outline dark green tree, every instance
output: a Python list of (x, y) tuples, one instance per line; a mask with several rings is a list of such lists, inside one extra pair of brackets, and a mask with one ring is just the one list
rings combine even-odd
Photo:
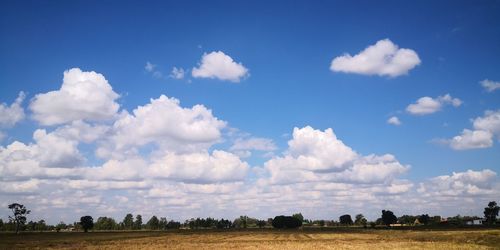
[(284, 228), (297, 228), (301, 226), (302, 226), (302, 222), (298, 219), (292, 216), (285, 216), (281, 215), (275, 217), (272, 222), (272, 226), (275, 228), (281, 229)]
[(162, 230), (166, 230), (167, 228), (168, 221), (167, 220), (165, 217), (161, 217), (159, 221), (159, 229)]
[(382, 222), (387, 226), (391, 226), (389, 225), (393, 224), (397, 223), (397, 218), (392, 211), (388, 210), (382, 210), (382, 218), (381, 216)]
[(366, 227), (367, 223), (368, 223), (366, 218), (365, 218), (363, 214), (357, 214), (355, 217), (354, 225), (355, 224), (361, 226), (362, 226)]
[(302, 222), (304, 222), (304, 218), (302, 214), (300, 213), (296, 213), (298, 214), (294, 214), (291, 216), (298, 219)]
[(56, 231), (58, 232), (62, 230), (67, 228), (67, 225), (62, 221), (60, 222), (58, 222), (60, 223), (56, 225)]
[(486, 223), (491, 225), (496, 223), (496, 218), (498, 215), (500, 207), (499, 207), (495, 201), (490, 201), (492, 202), (489, 202), (487, 207), (484, 210), (484, 214), (486, 222)]
[(418, 217), (419, 222), (425, 225), (428, 225), (430, 220), (430, 216), (427, 214), (423, 214)]
[(134, 223), (134, 229), (139, 230), (142, 228), (142, 217), (139, 213), (139, 215), (137, 215), (135, 220)]
[(129, 213), (130, 214), (127, 214), (124, 218), (122, 224), (123, 222), (124, 229), (129, 230), (133, 229), (134, 224), (133, 215)]
[(155, 216), (153, 215), (150, 219), (146, 224), (147, 228), (151, 230), (158, 230), (159, 228), (159, 219)]
[(93, 228), (94, 224), (93, 219), (92, 217), (87, 215), (88, 216), (85, 216), (81, 217), (80, 222), (81, 227), (83, 228), (84, 232), (88, 232), (88, 230)]
[(11, 203), (13, 204), (8, 205), (8, 208), (12, 210), (13, 214), (13, 216), (9, 216), (9, 219), (16, 224), (16, 235), (19, 231), (20, 226), (23, 226), (26, 222), (26, 215), (30, 213), (31, 211), (27, 209), (24, 205), (16, 203)]
[(265, 227), (266, 223), (266, 221), (264, 220), (259, 220), (257, 221), (257, 225), (260, 229), (261, 228)]
[(398, 218), (399, 223), (408, 225), (412, 225), (416, 222), (414, 221), (418, 218), (416, 216), (408, 215), (404, 215)]
[(340, 215), (339, 220), (340, 224), (345, 225), (352, 225), (353, 223), (351, 216), (348, 214), (346, 214), (341, 216)]

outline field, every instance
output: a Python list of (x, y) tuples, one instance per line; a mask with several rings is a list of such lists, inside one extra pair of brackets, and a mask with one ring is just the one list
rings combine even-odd
[(44, 233), (24, 233), (17, 235), (10, 233), (0, 233), (0, 249), (123, 249), (277, 249), (500, 249), (500, 229), (467, 229), (433, 230), (366, 230), (360, 229), (352, 230), (348, 229), (340, 230), (300, 230), (286, 231), (270, 230), (246, 230), (240, 231), (184, 230), (173, 232), (146, 231), (130, 232), (97, 232), (83, 233), (79, 232), (67, 233), (48, 232)]

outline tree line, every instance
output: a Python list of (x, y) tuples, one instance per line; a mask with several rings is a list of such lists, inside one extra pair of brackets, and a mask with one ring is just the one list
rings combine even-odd
[(31, 211), (27, 209), (24, 205), (17, 203), (12, 203), (8, 207), (12, 212), (7, 223), (0, 219), (0, 231), (38, 231), (85, 231), (94, 230), (98, 231), (103, 230), (107, 231), (112, 230), (168, 230), (184, 228), (185, 229), (220, 229), (243, 228), (260, 228), (271, 227), (279, 229), (291, 229), (301, 227), (361, 226), (365, 228), (369, 227), (374, 228), (378, 226), (387, 226), (385, 227), (408, 225), (406, 226), (425, 225), (448, 225), (459, 226), (472, 221), (479, 221), (483, 224), (488, 225), (500, 224), (500, 222), (497, 218), (500, 208), (495, 201), (491, 201), (484, 209), (484, 217), (482, 218), (475, 216), (459, 216), (449, 217), (445, 219), (440, 216), (429, 216), (428, 214), (416, 215), (404, 215), (397, 217), (391, 210), (382, 210), (381, 216), (377, 220), (369, 222), (362, 214), (357, 214), (354, 219), (348, 214), (341, 215), (338, 221), (334, 220), (311, 220), (305, 219), (301, 213), (294, 214), (290, 216), (281, 215), (265, 220), (261, 220), (244, 215), (233, 220), (210, 218), (192, 218), (181, 223), (173, 220), (167, 220), (166, 217), (158, 217), (154, 215), (144, 223), (141, 215), (137, 214), (135, 217), (130, 213), (125, 216), (122, 221), (117, 221), (110, 217), (99, 217), (94, 221), (93, 217), (88, 215), (80, 217), (80, 221), (69, 224), (61, 222), (56, 225), (47, 225), (43, 219), (36, 222), (32, 221), (27, 222), (27, 216)]

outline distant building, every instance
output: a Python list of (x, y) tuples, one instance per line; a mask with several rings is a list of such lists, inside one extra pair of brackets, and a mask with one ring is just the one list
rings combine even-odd
[(465, 225), (483, 225), (483, 221), (480, 219), (470, 219), (472, 220), (468, 220), (464, 221)]

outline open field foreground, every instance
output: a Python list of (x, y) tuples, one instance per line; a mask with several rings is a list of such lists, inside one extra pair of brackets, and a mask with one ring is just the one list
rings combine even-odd
[(500, 249), (500, 229), (478, 230), (466, 230), (418, 231), (408, 230), (361, 230), (327, 231), (310, 230), (298, 231), (278, 231), (274, 230), (254, 231), (191, 231), (169, 232), (117, 232), (67, 233), (27, 233), (19, 235), (11, 234), (0, 234), (0, 249), (154, 249), (369, 249)]

